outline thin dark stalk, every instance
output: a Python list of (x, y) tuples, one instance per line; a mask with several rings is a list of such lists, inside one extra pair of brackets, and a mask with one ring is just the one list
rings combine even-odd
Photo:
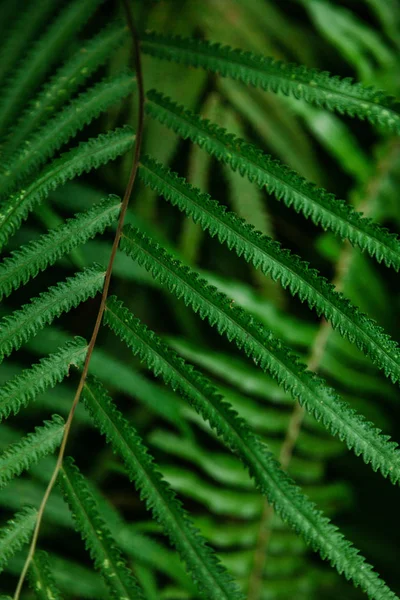
[(138, 110), (138, 120), (134, 156), (128, 182), (123, 199), (115, 236), (113, 243), (110, 257), (105, 276), (103, 289), (99, 308), (91, 338), (89, 343), (85, 361), (78, 386), (64, 429), (63, 436), (58, 455), (56, 465), (40, 505), (30, 547), (14, 596), (14, 600), (19, 600), (23, 584), (32, 559), (35, 552), (41, 524), (46, 506), (62, 465), (74, 415), (86, 380), (92, 355), (97, 339), (104, 312), (110, 284), (113, 267), (130, 198), (133, 188), (138, 168), (143, 135), (144, 117), (144, 91), (140, 49), (140, 44), (128, 0), (122, 0), (125, 10), (127, 23), (132, 37), (139, 103)]

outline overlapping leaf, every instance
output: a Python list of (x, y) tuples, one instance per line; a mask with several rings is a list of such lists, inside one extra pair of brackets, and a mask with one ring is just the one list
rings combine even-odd
[(51, 288), (47, 292), (43, 292), (29, 303), (0, 321), (0, 362), (14, 350), (19, 348), (41, 329), (63, 313), (68, 311), (77, 306), (100, 291), (104, 280), (105, 270), (100, 266), (95, 266), (82, 271)]
[(59, 484), (64, 496), (70, 507), (77, 527), (86, 543), (96, 567), (100, 572), (106, 583), (114, 600), (142, 600), (144, 597), (134, 576), (127, 566), (119, 549), (112, 537), (108, 527), (100, 515), (94, 498), (84, 478), (72, 460), (65, 460), (59, 475)]
[(186, 563), (198, 588), (208, 600), (235, 600), (243, 597), (230, 577), (194, 526), (170, 487), (163, 479), (155, 467), (152, 458), (134, 428), (130, 426), (113, 404), (100, 382), (92, 378), (86, 382), (84, 389), (84, 400), (95, 423), (111, 445), (124, 461), (130, 478), (134, 481), (136, 486), (155, 518), (160, 523)]
[(9, 237), (16, 231), (32, 209), (44, 199), (50, 192), (71, 179), (113, 160), (131, 148), (135, 139), (132, 129), (124, 127), (81, 143), (76, 147), (65, 153), (45, 167), (35, 180), (24, 189), (12, 195), (0, 204), (0, 249), (6, 244)]
[(149, 367), (157, 376), (161, 376), (167, 384), (184, 396), (222, 438), (227, 446), (236, 453), (247, 467), (260, 489), (282, 518), (316, 550), (326, 559), (369, 594), (371, 598), (379, 599), (396, 597), (385, 585), (365, 562), (358, 552), (316, 508), (285, 473), (280, 468), (270, 452), (231, 407), (215, 390), (212, 385), (156, 336), (144, 326), (115, 298), (109, 298), (105, 318), (107, 323), (115, 332)]
[(400, 266), (400, 242), (397, 236), (364, 217), (344, 201), (309, 182), (280, 162), (265, 154), (254, 146), (247, 143), (172, 101), (168, 98), (154, 91), (149, 92), (146, 107), (148, 113), (186, 139), (190, 139), (221, 161), (262, 188), (266, 188), (279, 199), (325, 229), (329, 229), (343, 239), (347, 239), (354, 245), (366, 251), (380, 262), (399, 270)]
[(234, 214), (192, 186), (158, 163), (148, 157), (142, 157), (140, 174), (145, 183), (164, 195), (166, 199), (190, 216), (213, 236), (217, 236), (219, 241), (225, 243), (231, 249), (268, 275), (277, 280), (294, 295), (307, 302), (310, 308), (315, 309), (318, 315), (323, 315), (345, 337), (354, 342), (394, 381), (400, 381), (400, 368), (399, 349), (396, 343), (389, 338), (377, 324), (357, 309), (324, 278), (305, 262), (281, 247), (278, 243), (263, 235)]
[(198, 314), (239, 347), (258, 365), (273, 376), (281, 386), (310, 411), (332, 434), (337, 436), (342, 440), (376, 470), (379, 469), (384, 476), (389, 476), (393, 482), (400, 482), (400, 452), (394, 442), (390, 442), (388, 436), (380, 435), (380, 431), (350, 408), (348, 404), (340, 400), (333, 390), (327, 386), (323, 380), (306, 370), (305, 366), (269, 331), (242, 309), (232, 305), (228, 297), (218, 291), (195, 273), (173, 258), (141, 232), (128, 226), (124, 231), (120, 248), (141, 264), (172, 293), (179, 297)]
[(270, 57), (266, 57), (197, 39), (162, 35), (152, 32), (144, 32), (142, 46), (144, 52), (156, 57), (195, 67), (201, 67), (223, 76), (232, 78), (263, 89), (299, 99), (303, 99), (312, 104), (365, 120), (400, 134), (400, 105), (394, 98), (373, 87), (355, 83), (349, 78), (332, 77), (328, 72), (274, 60)]
[(65, 224), (55, 229), (15, 251), (0, 264), (0, 298), (7, 296), (14, 290), (36, 276), (39, 272), (44, 270), (62, 256), (102, 231), (116, 219), (120, 208), (120, 199), (112, 195), (85, 212), (77, 214), (74, 219), (68, 219)]

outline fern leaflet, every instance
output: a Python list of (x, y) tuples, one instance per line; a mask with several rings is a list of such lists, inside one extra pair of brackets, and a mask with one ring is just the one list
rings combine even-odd
[(61, 468), (58, 481), (62, 492), (72, 512), (75, 523), (83, 538), (94, 562), (95, 568), (99, 570), (110, 591), (111, 597), (117, 600), (126, 600), (143, 599), (143, 595), (132, 573), (128, 568), (106, 524), (100, 515), (94, 498), (84, 478), (72, 461), (67, 459)]
[(87, 350), (87, 342), (82, 338), (77, 337), (72, 341), (68, 342), (56, 352), (41, 360), (30, 368), (25, 370), (3, 385), (0, 389), (0, 420), (7, 417), (12, 413), (17, 414), (21, 408), (25, 406), (40, 393), (62, 381), (69, 373), (70, 364), (80, 368), (84, 361)]
[(159, 93), (152, 91), (148, 93), (147, 113), (183, 137), (190, 139), (222, 162), (257, 184), (261, 188), (265, 187), (280, 200), (324, 228), (332, 231), (343, 239), (347, 239), (354, 245), (366, 251), (380, 262), (399, 270), (400, 266), (400, 241), (398, 237), (358, 213), (347, 203), (304, 179), (281, 162), (264, 153), (252, 145), (247, 143), (172, 101)]
[(83, 394), (85, 403), (95, 423), (111, 445), (124, 461), (130, 478), (135, 484), (142, 497), (175, 546), (191, 572), (194, 582), (205, 598), (217, 600), (234, 600), (242, 597), (232, 580), (192, 523), (172, 490), (154, 467), (153, 461), (141, 439), (116, 408), (99, 381), (91, 378), (86, 381)]
[(120, 199), (115, 196), (111, 196), (87, 211), (76, 215), (74, 219), (68, 219), (66, 223), (15, 251), (0, 264), (0, 300), (5, 296), (9, 295), (20, 286), (25, 284), (32, 278), (52, 264), (58, 259), (97, 234), (101, 232), (117, 218), (121, 206)]
[(316, 508), (286, 474), (281, 470), (276, 461), (261, 441), (251, 430), (247, 424), (216, 391), (214, 387), (153, 333), (140, 323), (116, 298), (112, 297), (108, 302), (104, 320), (107, 324), (157, 376), (161, 376), (167, 384), (186, 398), (194, 408), (211, 426), (223, 440), (227, 447), (236, 453), (247, 467), (258, 487), (282, 518), (303, 537), (309, 545), (337, 568), (374, 598), (392, 597), (390, 592), (373, 572), (358, 552)]
[(396, 133), (400, 133), (400, 105), (394, 98), (377, 89), (353, 82), (350, 78), (341, 79), (326, 72), (279, 61), (217, 44), (212, 44), (203, 40), (160, 35), (152, 32), (144, 32), (142, 39), (142, 48), (144, 52), (156, 57), (195, 67), (201, 67), (225, 77), (229, 77), (268, 91), (304, 100), (316, 106), (363, 119)]
[(173, 293), (213, 326), (246, 353), (257, 364), (276, 379), (279, 384), (297, 400), (334, 435), (338, 436), (357, 455), (362, 455), (366, 463), (371, 463), (374, 470), (378, 469), (385, 477), (389, 476), (394, 483), (400, 481), (400, 452), (394, 442), (390, 442), (388, 436), (383, 436), (374, 426), (359, 415), (337, 396), (334, 390), (328, 387), (322, 379), (305, 370), (305, 366), (269, 331), (241, 308), (232, 306), (229, 299), (177, 260), (170, 257), (167, 253), (138, 230), (127, 227), (121, 241), (121, 249), (145, 267), (157, 281), (164, 285)]
[(140, 176), (145, 183), (160, 193), (174, 205), (191, 217), (213, 236), (217, 236), (219, 241), (225, 243), (231, 249), (268, 275), (275, 281), (279, 280), (284, 288), (288, 288), (293, 295), (298, 295), (302, 302), (306, 301), (310, 308), (314, 308), (319, 316), (323, 315), (341, 335), (353, 342), (395, 381), (400, 380), (400, 367), (397, 344), (387, 336), (379, 326), (356, 308), (341, 294), (335, 291), (333, 286), (315, 270), (310, 268), (308, 264), (281, 247), (280, 244), (263, 235), (234, 214), (195, 188), (155, 161), (145, 156), (141, 161)]
[(36, 551), (31, 561), (28, 573), (30, 586), (35, 592), (38, 600), (62, 600), (61, 595), (54, 582), (49, 563), (47, 553), (43, 551)]
[(9, 520), (6, 526), (1, 529), (0, 536), (0, 572), (2, 572), (9, 559), (26, 543), (28, 542), (32, 533), (35, 524), (37, 513), (36, 509), (31, 507), (27, 507), (16, 513), (13, 519)]
[(19, 475), (25, 470), (29, 469), (31, 465), (36, 463), (44, 456), (52, 452), (60, 444), (64, 428), (64, 421), (59, 415), (53, 415), (52, 421), (45, 421), (43, 427), (37, 427), (34, 432), (24, 437), (19, 441), (6, 448), (4, 452), (0, 454), (0, 488), (4, 487), (11, 479)]
[[(3, 163), (4, 171), (0, 179), (1, 197), (4, 198), (10, 191), (14, 191), (18, 182), (23, 181), (35, 170), (49, 158), (65, 143), (80, 130), (110, 106), (132, 92), (136, 84), (132, 75), (126, 73), (99, 83), (88, 91), (80, 95), (52, 119), (47, 122), (41, 129), (22, 144), (22, 148)], [(58, 135), (53, 135), (56, 130)]]
[(14, 194), (0, 205), (0, 249), (6, 244), (9, 237), (16, 231), (32, 209), (38, 204), (54, 189), (77, 176), (112, 160), (124, 153), (132, 147), (135, 139), (133, 132), (129, 127), (124, 127), (81, 143), (76, 147), (65, 153), (48, 165), (32, 183), (18, 193)]
[(0, 362), (14, 350), (19, 348), (41, 329), (63, 313), (67, 312), (89, 298), (94, 297), (102, 288), (105, 272), (102, 266), (97, 265), (80, 272), (42, 293), (28, 304), (0, 321)]

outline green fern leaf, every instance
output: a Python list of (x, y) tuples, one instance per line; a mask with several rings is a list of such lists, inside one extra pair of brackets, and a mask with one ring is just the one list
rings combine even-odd
[(326, 72), (279, 61), (217, 44), (211, 44), (207, 41), (173, 36), (165, 36), (150, 32), (142, 34), (142, 51), (158, 58), (165, 59), (190, 66), (201, 67), (225, 77), (229, 77), (268, 91), (305, 100), (313, 105), (362, 119), (396, 133), (400, 133), (400, 105), (394, 98), (377, 89), (353, 82), (350, 78), (341, 79)]
[(81, 367), (85, 359), (87, 351), (87, 342), (82, 338), (76, 337), (73, 341), (69, 341), (56, 352), (41, 360), (30, 368), (25, 370), (3, 385), (0, 389), (0, 420), (7, 417), (12, 413), (17, 414), (21, 408), (25, 406), (39, 394), (49, 388), (53, 387), (64, 379), (69, 373), (69, 369), (71, 365)]
[(85, 269), (55, 286), (50, 287), (47, 291), (42, 293), (28, 304), (0, 321), (0, 362), (14, 350), (18, 349), (41, 329), (63, 313), (67, 312), (89, 298), (93, 298), (102, 288), (105, 274), (104, 268), (99, 265)]
[(119, 600), (143, 599), (143, 595), (132, 573), (127, 567), (120, 551), (112, 537), (108, 528), (98, 511), (95, 500), (84, 478), (72, 461), (67, 459), (61, 468), (58, 480), (61, 490), (72, 512), (75, 523), (85, 542), (96, 567), (100, 572), (108, 587), (112, 598)]
[(5, 197), (16, 188), (18, 182), (23, 181), (35, 170), (49, 158), (65, 143), (86, 125), (109, 107), (131, 93), (137, 84), (131, 74), (125, 73), (112, 79), (101, 82), (76, 98), (65, 108), (49, 121), (36, 133), (23, 143), (21, 149), (3, 163), (4, 170), (0, 179), (1, 198)]
[(357, 309), (324, 278), (308, 264), (286, 250), (281, 248), (280, 244), (263, 235), (234, 214), (210, 198), (149, 157), (145, 156), (141, 159), (140, 176), (145, 183), (160, 193), (174, 205), (191, 217), (213, 236), (217, 236), (219, 241), (227, 244), (229, 249), (233, 249), (265, 274), (271, 276), (274, 281), (279, 280), (284, 288), (288, 288), (293, 295), (298, 295), (302, 302), (306, 301), (310, 308), (315, 310), (319, 316), (323, 315), (341, 335), (353, 342), (395, 381), (400, 379), (399, 347), (384, 332), (378, 325)]
[(378, 261), (399, 270), (400, 266), (400, 241), (397, 236), (364, 217), (344, 201), (309, 182), (283, 164), (249, 144), (228, 133), (223, 129), (176, 104), (166, 97), (154, 91), (150, 91), (146, 107), (147, 113), (178, 133), (184, 138), (189, 138), (222, 162), (257, 184), (261, 188), (265, 187), (280, 200), (324, 228), (332, 231), (343, 239), (347, 239), (354, 245), (366, 251)]
[(29, 212), (47, 196), (50, 192), (70, 179), (100, 166), (128, 151), (133, 145), (135, 137), (131, 128), (124, 127), (81, 143), (76, 147), (65, 153), (51, 163), (40, 173), (39, 177), (24, 189), (10, 197), (0, 205), (0, 249), (6, 244), (8, 239), (19, 227), (22, 221), (27, 218)]
[(7, 127), (19, 113), (25, 99), (30, 96), (32, 92), (50, 70), (62, 52), (68, 40), (82, 28), (96, 8), (103, 0), (87, 0), (83, 3), (79, 0), (74, 0), (66, 5), (65, 9), (61, 11), (45, 32), (42, 37), (20, 63), (19, 67), (14, 72), (7, 86), (4, 86), (0, 104), (0, 130), (2, 136)]
[(379, 470), (385, 477), (389, 476), (394, 483), (400, 481), (400, 452), (388, 436), (380, 435), (380, 431), (353, 410), (335, 394), (334, 390), (328, 387), (322, 379), (309, 372), (287, 348), (269, 331), (241, 308), (232, 306), (228, 297), (218, 291), (195, 273), (173, 258), (138, 230), (128, 227), (124, 231), (121, 241), (121, 249), (145, 267), (157, 281), (164, 285), (173, 293), (213, 326), (241, 349), (257, 364), (276, 379), (279, 384), (297, 400), (334, 435), (338, 436), (357, 455), (362, 455), (366, 463), (371, 463), (374, 470)]
[(0, 530), (0, 572), (2, 572), (9, 559), (26, 543), (28, 542), (33, 531), (35, 525), (37, 514), (37, 510), (31, 507), (27, 507), (16, 513), (13, 519), (9, 520), (6, 526)]
[(119, 198), (115, 196), (110, 196), (86, 212), (77, 214), (74, 219), (68, 219), (66, 223), (15, 251), (0, 264), (0, 300), (5, 296), (9, 295), (21, 285), (25, 284), (32, 278), (52, 264), (58, 259), (97, 234), (101, 232), (117, 218), (121, 203)]
[(32, 558), (28, 574), (30, 586), (34, 591), (38, 600), (62, 600), (62, 597), (54, 582), (47, 554), (46, 552), (37, 550)]
[(207, 380), (197, 372), (154, 334), (143, 325), (113, 296), (108, 302), (105, 317), (105, 322), (157, 376), (161, 376), (167, 384), (186, 398), (195, 409), (211, 426), (222, 439), (229, 449), (235, 452), (246, 466), (259, 488), (282, 518), (303, 537), (308, 544), (338, 569), (339, 573), (343, 572), (373, 598), (393, 597), (392, 594), (372, 571), (358, 552), (316, 508), (286, 474), (281, 470), (276, 461), (261, 441)]
[[(61, 67), (22, 114), (12, 129), (3, 147), (3, 156), (9, 157), (31, 133), (34, 130), (58, 110), (89, 76), (103, 63), (107, 60), (112, 53), (122, 42), (126, 37), (126, 26), (120, 23), (113, 23), (90, 40)], [(33, 11), (26, 11), (27, 16)]]
[(64, 428), (64, 419), (57, 415), (53, 415), (52, 421), (45, 421), (43, 427), (37, 427), (34, 432), (24, 437), (19, 441), (6, 448), (4, 452), (0, 454), (0, 488), (4, 487), (11, 479), (19, 475), (25, 470), (29, 469), (31, 465), (36, 463), (44, 456), (52, 452), (60, 444)]
[(151, 457), (139, 436), (116, 408), (99, 381), (91, 378), (86, 381), (83, 393), (85, 403), (96, 425), (105, 436), (115, 451), (124, 460), (130, 479), (134, 481), (137, 489), (141, 494), (142, 499), (146, 499), (147, 505), (163, 528), (186, 563), (196, 585), (206, 599), (233, 600), (243, 597), (232, 580), (192, 523), (174, 493), (155, 468)]

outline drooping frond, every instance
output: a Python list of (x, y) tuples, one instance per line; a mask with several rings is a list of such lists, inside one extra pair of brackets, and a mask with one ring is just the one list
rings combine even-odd
[(228, 133), (223, 129), (213, 124), (156, 92), (150, 91), (146, 108), (148, 113), (186, 139), (190, 139), (222, 162), (257, 184), (261, 188), (265, 187), (280, 200), (324, 228), (332, 231), (343, 239), (347, 239), (354, 245), (366, 251), (380, 262), (399, 270), (400, 266), (400, 241), (398, 237), (355, 211), (350, 205), (304, 179), (285, 165), (253, 146)]
[(298, 533), (304, 537), (305, 541), (325, 559), (329, 560), (338, 569), (339, 573), (343, 572), (369, 594), (371, 598), (391, 598), (392, 594), (373, 572), (358, 552), (316, 508), (286, 474), (281, 470), (276, 461), (260, 440), (207, 380), (197, 372), (137, 319), (114, 297), (108, 300), (105, 321), (115, 332), (148, 366), (157, 376), (161, 376), (167, 384), (186, 398), (195, 409), (213, 428), (222, 439), (229, 449), (233, 450), (247, 467), (259, 488), (281, 517)]
[(334, 435), (338, 436), (357, 455), (362, 455), (366, 463), (371, 463), (374, 470), (379, 470), (385, 477), (389, 476), (393, 482), (400, 482), (400, 452), (388, 436), (380, 435), (380, 431), (353, 410), (337, 396), (333, 389), (329, 388), (322, 379), (309, 372), (280, 340), (241, 308), (232, 305), (228, 297), (218, 291), (195, 273), (173, 258), (138, 230), (129, 227), (124, 230), (120, 248), (141, 264), (159, 281), (186, 304), (218, 330), (219, 334), (225, 334), (229, 341), (233, 341), (258, 365), (273, 376), (281, 386), (297, 400)]
[(48, 158), (52, 157), (57, 150), (80, 130), (110, 106), (114, 104), (132, 92), (136, 85), (135, 78), (130, 74), (124, 73), (111, 79), (99, 83), (80, 95), (28, 139), (23, 142), (18, 150), (3, 163), (4, 170), (0, 178), (1, 197), (5, 198), (10, 191), (14, 191), (18, 182), (26, 180), (29, 174), (45, 162)]
[(28, 574), (30, 586), (34, 591), (38, 600), (62, 600), (62, 597), (54, 582), (47, 554), (46, 552), (37, 550), (32, 558)]
[(5, 317), (0, 322), (0, 362), (14, 350), (19, 348), (41, 329), (63, 313), (67, 312), (89, 298), (94, 297), (102, 288), (105, 272), (104, 267), (95, 265), (80, 272), (42, 293), (20, 309)]
[(67, 4), (65, 8), (50, 25), (41, 38), (20, 63), (18, 68), (14, 72), (7, 85), (3, 89), (0, 104), (0, 136), (4, 135), (6, 128), (18, 114), (26, 98), (30, 96), (35, 87), (40, 84), (44, 77), (51, 69), (62, 52), (67, 41), (80, 30), (102, 0), (87, 0), (83, 2), (79, 0), (74, 0)]
[(235, 584), (194, 526), (170, 487), (155, 468), (152, 458), (135, 430), (116, 408), (100, 382), (90, 377), (86, 382), (83, 393), (84, 401), (96, 425), (105, 436), (117, 454), (123, 459), (129, 476), (152, 512), (186, 563), (196, 585), (205, 598), (217, 600), (235, 600), (242, 597)]
[(197, 39), (183, 38), (176, 36), (165, 36), (151, 32), (143, 34), (142, 47), (144, 52), (156, 57), (195, 67), (201, 67), (225, 77), (229, 77), (268, 91), (305, 100), (319, 107), (367, 120), (388, 130), (400, 133), (400, 105), (394, 98), (373, 87), (353, 82), (351, 78), (341, 78), (322, 71), (279, 61), (266, 57)]
[(11, 412), (17, 414), (21, 408), (25, 406), (40, 393), (62, 381), (69, 373), (70, 366), (82, 367), (87, 351), (87, 342), (82, 338), (77, 337), (72, 341), (68, 342), (56, 352), (41, 360), (30, 368), (25, 370), (19, 375), (16, 376), (0, 387), (0, 420), (8, 417)]
[(64, 418), (54, 414), (51, 421), (45, 421), (43, 426), (35, 428), (34, 432), (22, 437), (20, 441), (9, 446), (5, 451), (0, 454), (0, 488), (4, 487), (10, 480), (29, 468), (43, 457), (52, 452), (60, 444), (64, 428)]
[(71, 510), (76, 525), (88, 549), (96, 567), (100, 572), (105, 581), (114, 600), (143, 600), (143, 595), (131, 571), (127, 566), (123, 557), (106, 524), (100, 515), (94, 498), (84, 478), (72, 461), (67, 459), (61, 468), (58, 481), (62, 492)]
[(50, 192), (70, 179), (100, 166), (128, 151), (133, 145), (135, 138), (132, 128), (124, 127), (81, 143), (76, 147), (65, 153), (51, 163), (40, 173), (39, 177), (24, 189), (8, 198), (0, 206), (0, 249), (6, 244), (9, 237), (16, 231), (32, 209), (44, 199)]
[[(126, 37), (126, 26), (121, 23), (113, 23), (86, 43), (59, 69), (48, 83), (44, 85), (42, 90), (22, 114), (13, 128), (4, 145), (3, 150), (4, 155), (8, 157), (33, 131), (60, 108), (89, 76), (103, 63), (108, 59), (113, 50), (119, 46)], [(31, 14), (27, 11), (27, 15)]]
[(0, 264), (0, 300), (22, 285), (54, 263), (62, 256), (101, 232), (117, 218), (121, 203), (119, 198), (115, 196), (110, 196), (94, 206), (86, 212), (78, 213), (74, 219), (68, 219), (65, 224), (55, 229), (15, 251)]
[(217, 236), (219, 241), (225, 243), (231, 249), (268, 275), (275, 281), (279, 280), (284, 288), (288, 288), (293, 295), (298, 295), (302, 302), (306, 301), (310, 308), (315, 309), (319, 316), (323, 315), (341, 335), (353, 342), (395, 381), (400, 380), (400, 363), (398, 357), (398, 346), (383, 331), (378, 325), (355, 307), (324, 278), (308, 264), (286, 250), (281, 248), (280, 244), (263, 235), (217, 202), (201, 192), (151, 158), (146, 156), (141, 159), (140, 176), (145, 183), (160, 193), (173, 204), (190, 216), (213, 236)]
[(35, 524), (37, 513), (36, 509), (29, 507), (23, 509), (14, 516), (5, 526), (0, 529), (0, 572), (2, 572), (9, 559), (29, 540)]

